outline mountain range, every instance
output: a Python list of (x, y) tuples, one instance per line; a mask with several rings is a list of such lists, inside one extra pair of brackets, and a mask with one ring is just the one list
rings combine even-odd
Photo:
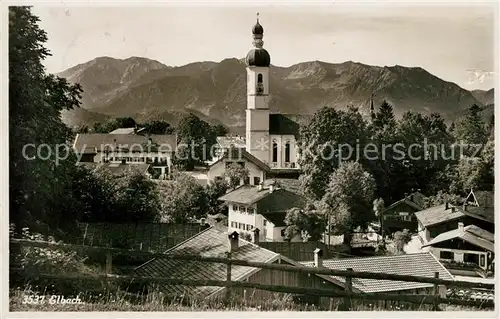
[[(246, 92), (246, 66), (242, 59), (231, 58), (218, 62), (197, 62), (177, 67), (168, 66), (157, 61), (145, 58), (135, 57), (121, 60), (108, 57), (100, 57), (66, 70), (58, 74), (72, 83), (80, 83), (84, 90), (81, 108), (62, 113), (63, 122), (71, 126), (103, 122), (115, 117), (131, 117), (140, 123), (152, 120), (164, 120), (175, 126), (181, 117), (191, 112), (211, 124), (223, 124), (235, 132), (241, 131), (245, 124)], [(310, 115), (323, 106), (345, 109), (349, 105), (355, 105), (365, 115), (369, 115), (370, 101), (373, 92), (375, 106), (380, 105), (384, 99), (393, 105), (396, 117), (409, 110), (426, 113), (439, 112), (449, 122), (466, 113), (466, 109), (475, 103), (484, 107), (485, 117), (493, 113), (493, 89), (486, 91), (477, 90), (468, 91), (454, 83), (445, 81), (419, 67), (387, 66), (383, 67), (367, 65), (351, 61), (335, 64), (317, 61), (299, 63), (288, 67), (270, 66), (270, 111), (287, 114)]]

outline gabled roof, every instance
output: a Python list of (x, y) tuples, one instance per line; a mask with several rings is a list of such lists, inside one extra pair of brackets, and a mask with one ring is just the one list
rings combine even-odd
[(275, 227), (281, 227), (286, 226), (285, 219), (287, 211), (284, 212), (262, 213), (261, 215), (267, 220), (272, 223)]
[(490, 191), (475, 191), (471, 190), (466, 199), (465, 202), (471, 202), (477, 206), (478, 207), (489, 208), (493, 208), (494, 206), (494, 193)]
[(134, 134), (136, 129), (137, 128), (131, 127), (133, 128), (119, 128), (111, 132), (108, 133), (110, 134)]
[[(439, 278), (447, 280), (455, 280), (449, 272), (433, 255), (428, 253), (404, 254), (405, 255), (352, 258), (323, 260), (323, 266), (329, 269), (344, 270), (351, 267), (353, 271), (364, 272), (371, 272), (400, 275), (410, 275), (424, 277), (434, 278), (435, 272), (439, 272)], [(434, 284), (372, 279), (352, 278), (353, 291), (368, 293), (385, 292), (432, 287)], [(328, 276), (329, 280), (334, 283), (341, 286), (345, 285), (345, 277)], [(314, 262), (302, 262), (304, 266), (314, 267)]]
[(460, 229), (456, 229), (440, 234), (422, 247), (425, 247), (435, 245), (435, 244), (459, 238), (471, 244), (492, 252), (494, 252), (494, 234), (493, 234), (474, 225), (470, 225)]
[[(140, 266), (134, 270), (135, 274), (139, 276), (147, 276), (177, 278), (192, 280), (226, 280), (227, 270), (226, 266), (222, 264), (196, 261), (175, 260), (162, 258), (155, 258)], [(206, 230), (198, 234), (170, 249), (165, 253), (172, 254), (199, 255), (205, 257), (220, 257), (225, 258), (228, 250), (228, 232), (216, 227), (211, 227)], [(267, 263), (271, 263), (279, 259), (281, 255), (239, 238), (239, 247), (233, 252), (231, 257), (235, 259)], [(163, 285), (159, 288), (166, 293), (179, 296), (184, 295), (203, 297), (208, 297), (225, 289), (224, 287), (203, 286), (199, 287), (176, 285)], [(231, 269), (233, 281), (240, 281), (245, 279), (261, 269), (251, 267), (232, 265)]]
[(452, 205), (449, 205), (449, 208), (447, 210), (445, 204), (441, 204), (443, 205), (438, 205), (415, 213), (416, 218), (426, 227), (466, 216), (457, 206), (455, 209), (451, 209)]
[(269, 166), (251, 154), (243, 148), (239, 148), (233, 147), (235, 148), (226, 149), (221, 157), (216, 161), (209, 166), (211, 167), (221, 162), (225, 159), (232, 160), (236, 161), (244, 159), (252, 163), (262, 170), (265, 171), (269, 171)]
[(176, 141), (176, 135), (155, 135), (145, 136), (133, 134), (116, 134), (90, 133), (88, 134), (77, 134), (73, 147), (77, 153), (88, 148), (95, 148), (97, 152), (101, 152), (107, 146), (111, 148), (117, 147), (120, 148), (129, 148), (133, 145), (138, 150), (140, 150), (140, 146), (148, 144), (150, 137), (152, 144), (160, 146), (162, 151), (175, 150), (177, 146)]
[(219, 200), (228, 202), (232, 202), (247, 205), (252, 205), (257, 203), (259, 211), (259, 213), (270, 212), (282, 212), (294, 207), (302, 207), (305, 203), (305, 199), (300, 195), (282, 188), (275, 188), (272, 193), (269, 188), (264, 188), (260, 191), (258, 186), (243, 185), (220, 197)]
[(423, 199), (423, 195), (421, 193), (417, 192), (409, 195), (402, 199), (395, 202), (389, 206), (383, 211), (385, 211), (389, 210), (399, 205), (404, 203), (418, 210), (422, 210), (424, 207)]

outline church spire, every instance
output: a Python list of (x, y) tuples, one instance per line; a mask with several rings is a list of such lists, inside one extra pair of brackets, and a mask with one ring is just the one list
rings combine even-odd
[(262, 48), (264, 43), (262, 39), (264, 30), (262, 26), (260, 25), (259, 20), (259, 13), (257, 13), (257, 19), (256, 23), (252, 29), (253, 39), (253, 45), (257, 48)]

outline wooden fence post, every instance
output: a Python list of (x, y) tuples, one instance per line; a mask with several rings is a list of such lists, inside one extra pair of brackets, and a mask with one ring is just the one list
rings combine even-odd
[[(346, 297), (348, 296), (344, 297), (344, 298), (341, 310), (344, 311), (350, 311), (351, 307), (351, 298), (350, 296)], [(352, 276), (346, 276), (345, 279), (345, 291), (348, 292), (352, 293)], [(350, 268), (345, 269), (349, 272), (353, 272), (353, 270), (354, 269)]]
[(226, 280), (228, 284), (228, 285), (226, 288), (226, 301), (229, 302), (231, 295), (231, 252), (227, 252), (228, 263), (227, 264), (227, 275)]
[[(105, 275), (110, 275), (112, 272), (112, 256), (111, 252), (108, 251), (106, 254)], [(109, 281), (107, 277), (105, 282), (106, 286), (106, 292), (109, 293)]]
[[(433, 311), (439, 311), (440, 297), (439, 290), (439, 286), (436, 282), (434, 285), (434, 298)], [(439, 279), (439, 272), (435, 272), (435, 276), (433, 276), (437, 279)]]

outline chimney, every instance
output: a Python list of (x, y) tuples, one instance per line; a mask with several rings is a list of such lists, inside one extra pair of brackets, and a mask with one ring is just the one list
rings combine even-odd
[(238, 232), (234, 231), (228, 235), (229, 243), (229, 252), (233, 252), (237, 250), (238, 249), (239, 241), (239, 236)]
[(448, 210), (449, 209), (449, 205), (447, 201), (445, 203), (445, 210)]
[(260, 184), (259, 182), (258, 189), (260, 191), (262, 191), (264, 187), (263, 182), (261, 182)]
[(314, 251), (314, 267), (319, 268), (323, 266), (323, 252), (321, 249), (317, 248)]
[(252, 230), (253, 234), (253, 243), (257, 245), (259, 244), (259, 238), (260, 230), (257, 228), (255, 228)]
[(453, 205), (451, 208), (451, 212), (454, 213), (455, 212), (455, 208)]
[(201, 218), (200, 220), (200, 224), (201, 226), (205, 226), (206, 222), (205, 218)]
[(462, 231), (464, 230), (464, 226), (463, 222), (458, 222), (458, 228), (461, 232)]

